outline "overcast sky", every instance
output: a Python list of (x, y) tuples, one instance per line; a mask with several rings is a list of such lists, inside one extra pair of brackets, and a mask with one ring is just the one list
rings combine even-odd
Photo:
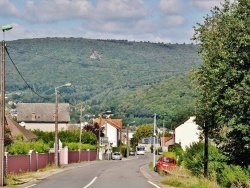
[[(5, 41), (28, 38), (61, 37), (78, 37), (96, 39), (114, 39), (134, 41), (143, 41), (173, 43), (188, 43), (195, 42), (190, 40), (194, 32), (193, 28), (197, 22), (202, 23), (204, 19), (203, 17), (210, 13), (211, 7), (218, 6), (225, 0), (0, 0), (0, 25), (12, 24), (13, 29), (5, 33)], [(3, 40), (3, 34), (0, 39)]]

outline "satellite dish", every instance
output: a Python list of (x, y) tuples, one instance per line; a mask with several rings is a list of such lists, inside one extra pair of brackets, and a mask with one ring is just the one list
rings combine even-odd
[(20, 125), (23, 127), (25, 127), (25, 122), (21, 122)]

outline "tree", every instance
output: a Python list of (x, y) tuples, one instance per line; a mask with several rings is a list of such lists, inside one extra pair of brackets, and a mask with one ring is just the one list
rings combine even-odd
[(132, 147), (135, 147), (138, 143), (140, 139), (148, 137), (153, 136), (153, 126), (149, 124), (146, 124), (142, 125), (138, 126), (138, 127), (135, 133), (134, 134), (132, 140), (131, 138), (131, 143)]
[(100, 125), (99, 124), (95, 122), (92, 126), (92, 124), (89, 124), (85, 125), (83, 129), (86, 131), (88, 131), (93, 132), (96, 136), (96, 138), (99, 138), (99, 130), (100, 132), (100, 136), (103, 137), (104, 136), (103, 129), (104, 131), (104, 127), (100, 127)]
[(193, 39), (199, 42), (200, 50), (203, 62), (203, 66), (196, 71), (195, 76), (199, 85), (198, 89), (200, 93), (200, 97), (198, 101), (197, 120), (201, 126), (203, 132), (210, 136), (216, 142), (218, 146), (228, 158), (228, 162), (242, 166), (250, 165), (250, 114), (250, 49), (250, 26), (249, 22), (250, 12), (250, 4), (249, 0), (239, 0), (232, 3), (228, 0), (225, 1), (221, 8), (215, 7), (211, 12), (211, 16), (207, 15), (203, 24), (198, 24), (198, 27), (195, 27), (195, 34)]

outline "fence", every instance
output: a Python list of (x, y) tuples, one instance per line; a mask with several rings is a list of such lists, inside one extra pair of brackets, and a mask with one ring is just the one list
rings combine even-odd
[[(39, 153), (33, 150), (32, 150), (26, 155), (9, 155), (6, 151), (4, 159), (5, 174), (16, 173), (20, 173), (30, 171), (36, 171), (40, 169), (45, 168), (46, 166), (54, 163), (54, 159), (55, 155), (54, 152), (44, 153)], [(59, 151), (59, 163), (60, 165), (79, 162), (84, 161), (91, 161), (96, 160), (97, 152), (98, 151), (70, 151), (66, 148)]]

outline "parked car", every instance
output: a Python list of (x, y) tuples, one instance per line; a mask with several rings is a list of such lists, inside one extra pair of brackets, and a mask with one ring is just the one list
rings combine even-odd
[(163, 153), (163, 150), (159, 149), (158, 151), (157, 149), (157, 154), (160, 155), (164, 154)]
[(122, 156), (120, 152), (113, 152), (112, 155), (112, 160), (122, 160)]
[(135, 151), (131, 150), (129, 152), (129, 156), (135, 156)]
[(176, 168), (176, 159), (172, 157), (165, 156), (161, 156), (158, 160), (154, 168), (154, 171), (157, 172), (160, 170), (174, 170), (172, 169)]

